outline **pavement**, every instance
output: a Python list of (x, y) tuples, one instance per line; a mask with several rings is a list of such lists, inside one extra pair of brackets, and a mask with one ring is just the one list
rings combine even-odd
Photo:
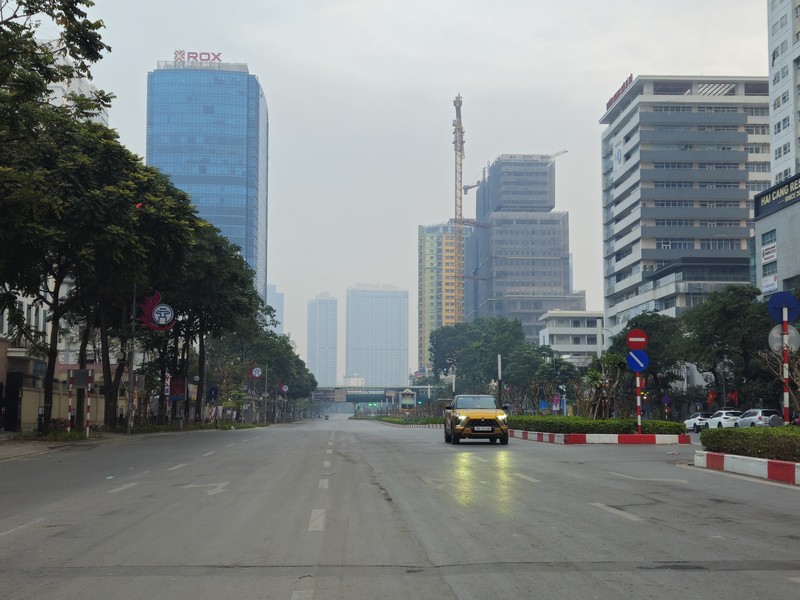
[(0, 431), (0, 461), (28, 455), (45, 453), (82, 444), (115, 443), (132, 441), (138, 438), (116, 433), (104, 433), (99, 437), (92, 437), (86, 440), (54, 441), (24, 440), (14, 440), (16, 433)]

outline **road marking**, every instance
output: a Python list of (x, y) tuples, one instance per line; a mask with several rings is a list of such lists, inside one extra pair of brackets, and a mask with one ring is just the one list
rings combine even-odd
[(333, 445), (333, 441), (329, 441), (328, 444), (328, 446), (332, 446)]
[(231, 443), (225, 446), (226, 448), (231, 447), (235, 444)]
[(619, 473), (615, 472), (609, 472), (609, 474), (624, 478), (631, 479), (639, 481), (660, 482), (669, 482), (687, 484), (688, 486), (688, 481), (680, 479), (658, 478), (651, 478), (637, 477)]
[(319, 480), (319, 489), (328, 489), (328, 484), (329, 480), (326, 478), (324, 478)]
[(326, 450), (326, 454), (332, 454), (332, 450), (331, 449), (327, 449), (329, 450)]
[(533, 483), (538, 483), (541, 481), (539, 480), (534, 478), (523, 474), (521, 473), (513, 473), (513, 475), (517, 477)]
[(108, 491), (108, 493), (116, 493), (133, 487), (139, 484), (139, 482), (132, 482), (123, 485), (119, 487)]
[(790, 576), (789, 581), (800, 584), (800, 577), (791, 577)]
[(292, 592), (291, 600), (313, 600), (313, 590), (298, 590)]
[(423, 477), (422, 479), (426, 484), (431, 486), (438, 490), (443, 490), (449, 482), (449, 480), (437, 479), (438, 478)]
[(323, 531), (325, 524), (325, 509), (313, 509), (311, 515), (308, 531)]
[(643, 521), (643, 519), (637, 516), (614, 508), (600, 503), (591, 503), (590, 505), (601, 509), (607, 511), (611, 513), (628, 519), (634, 521)]
[(6, 531), (0, 532), (0, 536), (7, 535), (5, 534), (11, 533), (18, 530), (34, 524), (38, 522), (43, 520), (43, 518), (39, 518), (19, 526)]
[(202, 457), (206, 457), (211, 455), (215, 453), (215, 451), (211, 451), (202, 455)]
[(331, 461), (324, 461), (323, 464), (323, 468), (329, 468), (331, 465)]
[(225, 488), (231, 482), (220, 482), (222, 483), (200, 484), (190, 484), (182, 486), (183, 489), (196, 488), (203, 488), (207, 487), (212, 489), (206, 491), (207, 495), (214, 495), (226, 491)]
[(184, 462), (183, 464), (179, 464), (175, 466), (168, 468), (167, 471), (171, 471), (176, 470), (185, 466), (187, 465)]

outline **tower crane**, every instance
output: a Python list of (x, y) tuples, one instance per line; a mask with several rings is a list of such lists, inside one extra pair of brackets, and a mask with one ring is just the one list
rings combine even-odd
[(548, 155), (545, 155), (544, 158), (549, 159), (553, 159), (568, 152), (568, 150), (564, 149), (561, 150), (556, 152)]
[(455, 324), (463, 321), (463, 245), (462, 238), (463, 234), (462, 195), (464, 193), (463, 178), (464, 142), (464, 131), (461, 115), (462, 99), (460, 92), (454, 100), (454, 105), (456, 113), (456, 118), (453, 122), (454, 132), (455, 170), (455, 208), (454, 231), (454, 278)]

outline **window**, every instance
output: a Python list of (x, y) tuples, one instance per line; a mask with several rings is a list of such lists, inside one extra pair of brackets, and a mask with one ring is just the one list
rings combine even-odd
[(575, 345), (579, 345), (581, 344), (581, 340), (580, 336), (572, 336), (572, 344)]
[(698, 163), (698, 169), (711, 170), (739, 170), (739, 163), (704, 163), (700, 162), (702, 163)]
[(576, 328), (580, 328), (582, 325), (581, 326), (581, 321), (577, 319), (574, 319), (572, 322), (572, 327)]
[(702, 208), (739, 208), (740, 206), (738, 201), (716, 200), (704, 200), (699, 202), (699, 206)]
[(769, 111), (768, 107), (745, 107), (745, 114), (749, 116), (769, 116)]
[(740, 227), (740, 221), (736, 220), (700, 220), (700, 227)]
[(706, 113), (738, 113), (738, 107), (729, 105), (708, 105), (706, 106), (702, 105), (697, 107), (697, 112)]
[(654, 187), (658, 189), (671, 188), (693, 188), (693, 182), (689, 181), (654, 181)]
[(699, 182), (698, 187), (702, 189), (738, 189), (739, 187), (738, 182), (723, 182), (708, 181), (704, 182)]
[(587, 345), (597, 345), (597, 336), (593, 335), (589, 335), (588, 337), (587, 335), (586, 341)]
[(768, 125), (760, 124), (758, 125), (746, 125), (745, 128), (746, 133), (753, 135), (769, 135), (769, 129)]
[(746, 164), (746, 168), (748, 172), (770, 172), (770, 163), (766, 162), (753, 162)]
[(762, 234), (761, 241), (762, 245), (766, 245), (772, 243), (776, 241), (776, 230), (772, 230)]
[(694, 224), (693, 220), (689, 219), (655, 219), (655, 227), (692, 227)]
[(745, 183), (745, 188), (749, 191), (753, 191), (758, 192), (766, 190), (769, 186), (769, 182), (755, 181), (749, 181)]
[(681, 200), (657, 200), (654, 202), (654, 206), (660, 208), (664, 207), (667, 208), (677, 207), (680, 208), (691, 208), (694, 206), (693, 201)]
[(692, 112), (692, 107), (687, 105), (655, 105), (651, 108), (653, 112), (671, 113), (684, 112)]
[(694, 249), (694, 240), (686, 238), (656, 238), (656, 249), (670, 250), (671, 249)]
[(694, 163), (688, 162), (654, 162), (654, 169), (692, 169)]
[(741, 248), (741, 243), (739, 239), (725, 238), (713, 238), (709, 239), (700, 239), (700, 248), (708, 250), (737, 250)]
[(772, 262), (764, 264), (762, 268), (762, 275), (765, 276), (773, 275), (777, 273), (777, 261), (772, 261)]

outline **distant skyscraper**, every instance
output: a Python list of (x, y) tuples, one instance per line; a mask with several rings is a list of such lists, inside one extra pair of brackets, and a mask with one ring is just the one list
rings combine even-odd
[(338, 306), (337, 300), (324, 292), (308, 302), (308, 336), (307, 340), (308, 356), (308, 369), (314, 374), (319, 387), (334, 387), (337, 383)]
[(156, 70), (148, 73), (147, 128), (147, 163), (169, 175), (173, 184), (190, 195), (200, 217), (216, 226), (230, 242), (240, 247), (244, 258), (255, 271), (254, 285), (261, 296), (266, 299), (267, 261), (267, 208), (268, 118), (266, 99), (257, 78), (249, 73), (245, 64), (219, 62), (219, 54), (176, 51), (174, 62), (159, 61)]
[(676, 76), (630, 76), (608, 102), (600, 123), (607, 125), (601, 136), (603, 252), (605, 327), (617, 334), (631, 318), (649, 310), (676, 317), (705, 299), (709, 293), (733, 283), (751, 283), (749, 241), (753, 235), (753, 196), (770, 185), (769, 102), (768, 80), (764, 77)]
[[(455, 235), (453, 219), (447, 223), (427, 226), (419, 226), (418, 236), (418, 367), (421, 372), (430, 367), (429, 345), (431, 333), (441, 327), (455, 324), (456, 315), (455, 304), (455, 287), (456, 279), (453, 275), (455, 266)], [(471, 227), (464, 227), (461, 240), (466, 240), (471, 232)]]
[(408, 292), (392, 286), (371, 286), (359, 285), (347, 289), (346, 348), (346, 376), (363, 376), (366, 386), (406, 386), (409, 380), (408, 359), (409, 341), (408, 318)]
[(539, 342), (539, 331), (545, 327), (540, 317), (549, 310), (585, 310), (585, 292), (572, 292), (571, 285), (568, 216), (566, 212), (555, 212), (555, 167), (552, 155), (503, 154), (490, 166), (476, 193), (476, 226), (465, 243), (464, 300), (464, 320), (469, 322), (484, 317), (502, 317), (521, 322), (527, 340), (534, 343)]
[(266, 303), (275, 310), (275, 318), (278, 322), (277, 326), (273, 330), (280, 335), (284, 334), (284, 293), (277, 291), (277, 286), (274, 284), (267, 284)]

